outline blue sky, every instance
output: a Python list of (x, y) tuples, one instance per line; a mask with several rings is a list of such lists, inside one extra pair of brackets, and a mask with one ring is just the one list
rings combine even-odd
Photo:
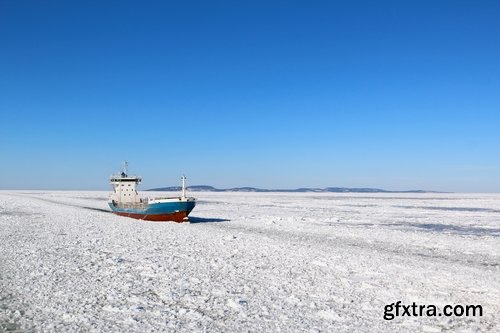
[(131, 171), (144, 176), (143, 188), (177, 184), (183, 172), (192, 184), (208, 184), (220, 187), (247, 186), (282, 188), (340, 186), (479, 192), (500, 192), (500, 2), (494, 1), (94, 1), (46, 1), (0, 0), (0, 189), (107, 189), (109, 175), (120, 168), (121, 162), (128, 159)]

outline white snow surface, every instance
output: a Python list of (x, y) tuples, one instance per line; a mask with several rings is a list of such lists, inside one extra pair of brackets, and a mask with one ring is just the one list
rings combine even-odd
[[(192, 222), (183, 224), (148, 222), (117, 216), (107, 212), (107, 192), (27, 191), (0, 191), (0, 332), (361, 332), (500, 332), (500, 194), (337, 194), (317, 193), (190, 193), (199, 199), (191, 215)], [(446, 304), (479, 305), (483, 306), (483, 317), (448, 317), (404, 316), (384, 321), (384, 305), (398, 302), (442, 306)]]

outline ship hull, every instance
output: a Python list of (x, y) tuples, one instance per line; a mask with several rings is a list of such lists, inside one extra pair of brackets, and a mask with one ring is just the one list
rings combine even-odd
[(113, 212), (118, 215), (142, 220), (162, 222), (170, 221), (175, 222), (184, 222), (188, 221), (188, 216), (195, 205), (195, 200), (190, 200), (173, 199), (166, 201), (166, 200), (158, 202), (150, 203), (143, 209), (120, 207), (111, 201), (109, 205)]

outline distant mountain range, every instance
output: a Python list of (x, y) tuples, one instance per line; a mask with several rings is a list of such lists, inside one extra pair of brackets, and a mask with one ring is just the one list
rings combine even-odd
[[(374, 188), (351, 188), (337, 187), (315, 188), (282, 189), (265, 189), (250, 187), (240, 187), (224, 189), (219, 189), (212, 186), (204, 185), (196, 185), (192, 186), (188, 186), (187, 190), (195, 192), (295, 192), (304, 193), (308, 192), (319, 193), (391, 193), (439, 193), (435, 191), (414, 190), (402, 191), (392, 191)], [(176, 192), (181, 191), (181, 186), (172, 186), (171, 187), (153, 188), (146, 191), (163, 191)]]

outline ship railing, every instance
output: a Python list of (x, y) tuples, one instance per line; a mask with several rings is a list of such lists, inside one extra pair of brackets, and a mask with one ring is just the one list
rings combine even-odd
[(151, 201), (155, 201), (169, 199), (167, 200), (175, 199), (179, 199), (180, 201), (181, 197), (182, 196), (172, 196), (168, 197), (157, 197), (151, 198)]
[(137, 203), (120, 203), (115, 205), (122, 208), (140, 209), (143, 209), (147, 207), (147, 202), (139, 202)]

